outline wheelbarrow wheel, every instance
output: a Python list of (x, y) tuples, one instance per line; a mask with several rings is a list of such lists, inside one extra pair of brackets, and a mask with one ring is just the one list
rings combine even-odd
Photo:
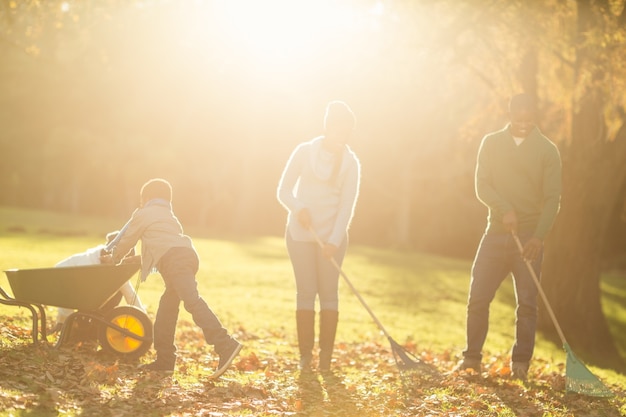
[[(116, 354), (120, 354), (128, 358), (137, 358), (143, 355), (149, 350), (152, 343), (153, 333), (152, 323), (147, 315), (137, 308), (130, 306), (118, 306), (105, 315), (106, 324), (102, 324), (99, 330), (99, 340), (102, 347), (105, 351)], [(125, 334), (110, 326), (109, 323), (120, 327), (140, 337), (145, 340), (141, 340)]]

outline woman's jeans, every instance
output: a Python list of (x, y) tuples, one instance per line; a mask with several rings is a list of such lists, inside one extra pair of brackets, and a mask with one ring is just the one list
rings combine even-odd
[[(521, 256), (512, 235), (508, 233), (493, 233), (484, 235), (479, 246), (473, 265), (467, 311), (467, 347), (463, 354), (466, 359), (481, 360), (482, 356), (481, 352), (488, 332), (489, 316), (489, 308), (499, 286), (508, 275), (512, 272), (517, 306), (516, 311), (516, 337), (512, 352), (512, 362), (525, 362), (530, 361), (534, 350), (537, 315), (537, 288), (524, 260)], [(539, 278), (543, 253), (531, 264), (535, 272)], [(530, 236), (519, 236), (523, 246)]]
[[(287, 231), (286, 238), (287, 249), (291, 261), (296, 281), (297, 297), (297, 310), (315, 310), (316, 296), (319, 294), (320, 310), (329, 310), (338, 311), (338, 288), (339, 272), (329, 259), (323, 256), (322, 250), (317, 242), (294, 241)], [(341, 266), (347, 247), (347, 239), (344, 239), (334, 256), (337, 265)]]
[(169, 250), (161, 259), (158, 266), (161, 275), (165, 284), (165, 290), (161, 297), (154, 324), (154, 347), (157, 353), (158, 360), (166, 362), (174, 362), (176, 358), (175, 333), (181, 300), (186, 310), (190, 313), (194, 322), (202, 329), (206, 342), (215, 346), (216, 350), (229, 341), (229, 337), (218, 319), (198, 292), (197, 283), (195, 276), (198, 270), (199, 262), (197, 255), (193, 249), (184, 247), (177, 247)]

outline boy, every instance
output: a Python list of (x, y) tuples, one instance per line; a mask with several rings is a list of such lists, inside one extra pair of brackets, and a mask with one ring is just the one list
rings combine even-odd
[(181, 300), (186, 310), (191, 314), (194, 321), (202, 330), (207, 343), (213, 345), (219, 357), (219, 363), (213, 377), (217, 377), (224, 373), (242, 348), (242, 344), (229, 335), (218, 319), (197, 291), (196, 275), (199, 265), (199, 259), (191, 239), (183, 233), (182, 227), (171, 208), (172, 192), (171, 185), (165, 180), (156, 178), (150, 180), (143, 185), (140, 192), (141, 205), (134, 212), (116, 239), (107, 246), (106, 261), (116, 263), (141, 239), (141, 252), (142, 262), (141, 279), (145, 280), (148, 274), (156, 268), (165, 282), (165, 289), (161, 297), (154, 325), (154, 347), (158, 356), (155, 361), (142, 367), (147, 370), (173, 372), (176, 359), (175, 332)]

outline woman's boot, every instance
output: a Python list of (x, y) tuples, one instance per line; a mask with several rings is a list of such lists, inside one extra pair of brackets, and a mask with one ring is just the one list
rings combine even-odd
[(319, 345), (320, 349), (319, 362), (319, 371), (329, 371), (334, 348), (334, 344), (338, 320), (338, 311), (330, 310), (322, 310), (320, 313), (320, 326)]
[(312, 357), (312, 351), (314, 344), (314, 333), (315, 311), (311, 310), (296, 310), (296, 318), (298, 342), (300, 357), (299, 369), (302, 371), (310, 370)]

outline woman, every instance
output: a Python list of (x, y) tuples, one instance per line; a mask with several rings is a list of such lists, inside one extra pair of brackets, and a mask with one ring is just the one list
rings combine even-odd
[[(310, 369), (315, 335), (314, 327), (316, 297), (319, 296), (320, 312), (319, 349), (319, 370), (329, 371), (338, 319), (338, 288), (339, 272), (329, 259), (334, 258), (337, 264), (341, 266), (348, 244), (347, 230), (353, 215), (358, 193), (360, 177), (360, 162), (348, 145), (355, 127), (355, 118), (353, 112), (343, 101), (333, 101), (327, 105), (324, 120), (324, 135), (298, 145), (287, 162), (278, 187), (278, 199), (288, 212), (286, 244), (295, 275), (297, 294), (296, 319), (301, 371)], [(324, 243), (319, 246), (316, 236)]]

